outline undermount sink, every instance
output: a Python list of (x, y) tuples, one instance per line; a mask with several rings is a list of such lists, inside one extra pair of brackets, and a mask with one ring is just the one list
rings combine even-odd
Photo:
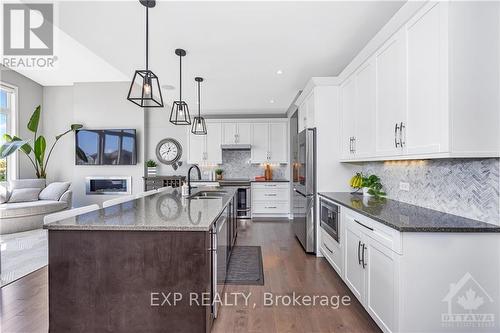
[(227, 193), (228, 192), (222, 191), (201, 191), (189, 197), (191, 199), (215, 199), (224, 197)]

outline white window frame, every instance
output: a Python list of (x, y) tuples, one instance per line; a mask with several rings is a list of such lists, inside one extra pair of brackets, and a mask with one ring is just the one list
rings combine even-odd
[[(0, 80), (0, 88), (12, 94), (13, 97), (11, 99), (9, 108), (6, 110), (0, 108), (0, 113), (7, 113), (8, 124), (7, 128), (8, 134), (19, 136), (19, 130), (18, 121), (19, 117), (18, 108), (18, 87), (12, 85), (4, 82)], [(7, 172), (7, 181), (18, 179), (19, 175), (19, 152), (15, 153), (7, 158), (7, 163), (8, 167)]]

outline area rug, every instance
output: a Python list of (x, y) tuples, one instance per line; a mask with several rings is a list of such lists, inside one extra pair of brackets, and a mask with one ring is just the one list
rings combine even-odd
[(1, 283), (2, 287), (48, 264), (48, 247), (47, 230), (41, 229), (4, 235), (0, 235), (0, 261)]
[(235, 246), (232, 251), (231, 257), (229, 262), (228, 271), (226, 278), (226, 284), (241, 285), (264, 285), (264, 279), (262, 255), (260, 246)]

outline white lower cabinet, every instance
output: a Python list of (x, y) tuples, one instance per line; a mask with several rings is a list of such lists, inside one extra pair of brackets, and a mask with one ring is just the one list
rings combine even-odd
[[(488, 258), (489, 263), (500, 263), (500, 237), (498, 233), (464, 232), (400, 232), (343, 206), (341, 206), (341, 251), (343, 258), (343, 274), (339, 274), (349, 288), (383, 332), (417, 332), (428, 333), (443, 332), (458, 326), (445, 325), (461, 325), (460, 316), (470, 315), (460, 304), (459, 300), (472, 290), (485, 300), (489, 299), (475, 313), (500, 315), (500, 308), (494, 302), (500, 298), (500, 265), (482, 265), (483, 258)], [(487, 332), (498, 331), (499, 323), (495, 323)], [(320, 248), (325, 257), (327, 253), (321, 244)], [(409, 219), (401, 212), (400, 218)]]
[(251, 188), (251, 200), (252, 218), (265, 217), (279, 217), (288, 216), (290, 209), (290, 188), (288, 182), (273, 182), (257, 183), (253, 182)]
[(377, 240), (377, 231), (373, 226), (374, 222), (344, 208), (343, 219), (345, 226), (345, 272), (344, 279), (347, 285), (384, 332), (396, 332), (396, 322), (398, 285), (397, 276), (397, 263), (399, 255), (385, 244)]

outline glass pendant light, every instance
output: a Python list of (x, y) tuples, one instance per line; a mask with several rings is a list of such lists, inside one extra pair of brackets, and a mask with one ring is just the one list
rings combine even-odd
[(158, 77), (149, 69), (149, 64), (148, 60), (149, 52), (149, 17), (148, 12), (149, 8), (153, 8), (156, 4), (156, 0), (142, 0), (138, 1), (146, 8), (146, 70), (136, 70), (128, 93), (127, 99), (137, 105), (144, 108), (163, 107), (163, 101)]
[(175, 54), (179, 56), (180, 71), (179, 88), (180, 93), (178, 101), (174, 101), (172, 107), (170, 118), (170, 122), (176, 125), (191, 125), (191, 120), (187, 103), (182, 100), (182, 57), (186, 56), (186, 51), (182, 49), (176, 49)]
[(206, 127), (205, 120), (200, 114), (201, 105), (200, 94), (200, 85), (202, 81), (203, 83), (203, 78), (199, 77), (196, 77), (195, 80), (197, 82), (198, 86), (198, 116), (194, 117), (191, 132), (196, 135), (206, 135), (207, 131)]

